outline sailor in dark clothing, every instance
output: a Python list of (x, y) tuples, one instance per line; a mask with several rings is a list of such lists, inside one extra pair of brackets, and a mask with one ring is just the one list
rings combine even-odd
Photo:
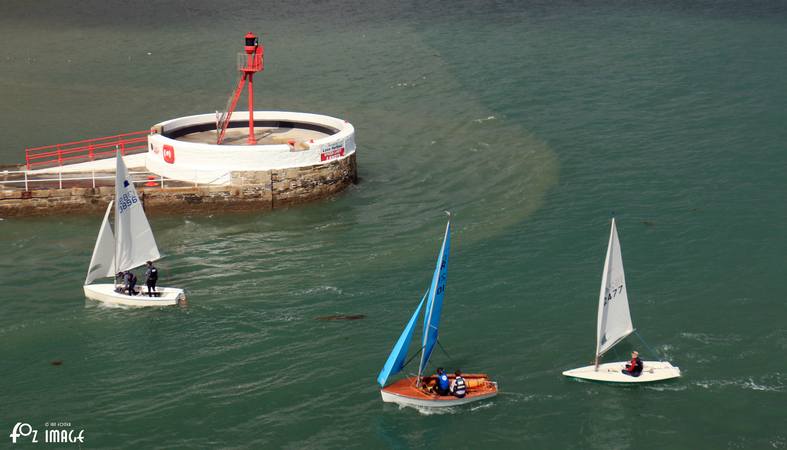
[(450, 383), (448, 377), (443, 368), (437, 368), (437, 393), (440, 395), (448, 395), (450, 392)]
[(156, 292), (156, 285), (158, 277), (158, 272), (156, 268), (151, 261), (147, 261), (146, 281), (147, 291), (148, 296), (152, 297), (154, 292)]
[(127, 290), (128, 295), (136, 295), (135, 287), (137, 282), (137, 278), (135, 274), (130, 271), (126, 271), (124, 275), (125, 282), (125, 286)]
[(455, 372), (455, 379), (451, 387), (451, 393), (455, 396), (459, 398), (465, 397), (467, 390), (466, 380), (461, 376), (461, 372), (458, 368)]
[(626, 364), (626, 368), (622, 370), (622, 373), (634, 377), (639, 377), (643, 370), (643, 362), (639, 357), (637, 351), (633, 351), (631, 355), (631, 361)]
[(125, 289), (124, 290), (125, 280), (125, 274), (122, 272), (118, 272), (115, 276), (115, 292), (120, 293), (124, 293)]

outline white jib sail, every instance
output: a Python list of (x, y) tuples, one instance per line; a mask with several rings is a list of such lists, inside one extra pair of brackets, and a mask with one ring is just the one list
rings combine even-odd
[(597, 344), (596, 357), (601, 356), (624, 338), (634, 331), (629, 309), (626, 285), (620, 246), (614, 217), (613, 218), (600, 291), (597, 328)]
[(109, 216), (113, 203), (111, 200), (105, 214), (96, 242), (86, 278), (85, 285), (89, 284), (98, 278), (109, 277), (113, 277), (116, 272), (114, 266), (114, 237), (109, 222)]
[(116, 178), (115, 222), (116, 244), (116, 262), (118, 271), (125, 271), (144, 264), (148, 260), (152, 261), (161, 258), (156, 243), (143, 209), (142, 204), (137, 195), (134, 186), (122, 157), (118, 151), (117, 155)]

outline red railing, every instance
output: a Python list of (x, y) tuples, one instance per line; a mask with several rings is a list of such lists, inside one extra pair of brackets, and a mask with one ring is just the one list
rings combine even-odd
[(60, 166), (68, 164), (91, 161), (115, 156), (116, 147), (123, 155), (147, 151), (147, 137), (150, 131), (146, 130), (104, 137), (71, 142), (59, 144), (25, 149), (27, 170), (44, 166)]

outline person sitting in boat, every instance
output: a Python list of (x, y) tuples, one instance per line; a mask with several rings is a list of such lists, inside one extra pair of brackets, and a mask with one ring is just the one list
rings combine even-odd
[(146, 279), (147, 293), (150, 298), (156, 291), (156, 285), (158, 277), (158, 272), (156, 268), (150, 260), (145, 263), (147, 264)]
[(639, 377), (643, 370), (643, 362), (639, 357), (637, 351), (633, 351), (631, 354), (631, 360), (622, 371), (623, 374), (628, 375), (634, 377)]
[(115, 292), (123, 294), (125, 291), (124, 287), (125, 283), (125, 274), (122, 272), (118, 272), (115, 276)]
[(465, 379), (461, 376), (461, 372), (458, 368), (455, 372), (455, 378), (451, 386), (451, 393), (458, 398), (462, 398), (465, 397), (467, 390), (467, 385)]
[(125, 283), (125, 287), (127, 291), (128, 295), (136, 295), (135, 287), (137, 282), (137, 278), (135, 274), (130, 271), (126, 271), (124, 275)]
[(449, 379), (444, 369), (441, 367), (437, 369), (437, 391), (438, 395), (443, 395), (441, 396), (449, 395), (450, 391), (450, 384)]

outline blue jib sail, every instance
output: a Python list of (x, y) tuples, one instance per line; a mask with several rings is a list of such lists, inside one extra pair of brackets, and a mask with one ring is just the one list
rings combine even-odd
[(378, 376), (377, 380), (381, 387), (384, 387), (389, 377), (398, 373), (404, 366), (413, 333), (416, 320), (419, 315), (424, 303), (426, 296), (425, 294), (409, 321), (392, 350), (383, 368)]
[(428, 294), (427, 305), (425, 311), (423, 338), (423, 351), (419, 368), (419, 376), (422, 374), (428, 363), (433, 349), (438, 339), (438, 332), (441, 313), (447, 278), (447, 273), (450, 248), (450, 219), (447, 224), (444, 238)]

